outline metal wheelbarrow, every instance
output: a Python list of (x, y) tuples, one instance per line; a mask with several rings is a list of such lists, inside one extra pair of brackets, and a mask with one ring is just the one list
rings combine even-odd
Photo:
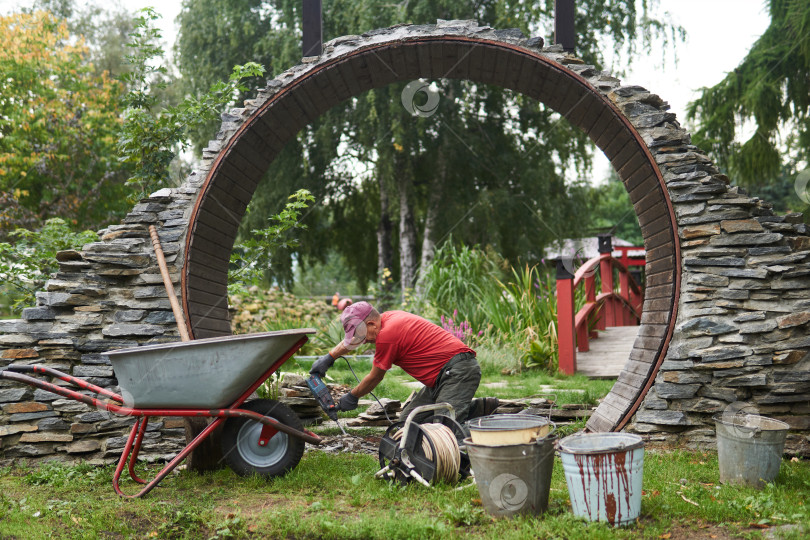
[[(307, 328), (253, 334), (230, 336), (139, 347), (107, 352), (122, 391), (120, 395), (54, 369), (36, 365), (12, 365), (0, 371), (0, 377), (30, 385), (120, 415), (137, 417), (115, 469), (112, 488), (123, 497), (141, 497), (149, 492), (222, 424), (222, 450), (225, 462), (239, 475), (280, 476), (293, 469), (302, 458), (305, 442), (318, 445), (322, 441), (317, 435), (303, 428), (301, 421), (290, 408), (274, 400), (258, 399), (245, 403), (249, 396), (288, 360), (316, 330)], [(138, 477), (134, 469), (150, 417), (206, 417), (215, 419), (148, 482)], [(128, 467), (130, 478), (145, 486), (135, 495), (124, 495), (118, 482), (124, 467)], [(23, 374), (29, 373), (53, 377), (94, 395), (84, 393)]]

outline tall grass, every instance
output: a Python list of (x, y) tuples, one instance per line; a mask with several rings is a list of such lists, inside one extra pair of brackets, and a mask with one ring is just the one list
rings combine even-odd
[[(457, 247), (448, 242), (437, 251), (435, 259), (423, 277), (424, 299), (433, 309), (446, 316), (457, 310), (458, 315), (453, 317), (455, 325), (467, 321), (472, 325), (472, 335), (485, 334), (477, 343), (491, 350), (501, 347), (516, 349), (521, 360), (514, 362), (511, 356), (505, 360), (501, 369), (513, 372), (526, 368), (542, 368), (554, 373), (558, 368), (556, 279), (551, 268), (526, 264), (503, 271), (504, 261), (498, 254), (467, 246)], [(580, 308), (585, 302), (584, 291), (577, 290), (574, 307)]]
[[(480, 308), (481, 298), (498, 293), (498, 280), (501, 276), (501, 271), (498, 265), (499, 257), (479, 249), (465, 246), (457, 247), (452, 242), (447, 242), (436, 250), (434, 259), (422, 277), (421, 286), (424, 298), (440, 315), (451, 316), (458, 322), (468, 321), (476, 332), (487, 325), (486, 313)], [(453, 315), (456, 310), (458, 315)]]
[(554, 282), (549, 274), (538, 267), (527, 265), (519, 269), (512, 268), (511, 280), (505, 283), (497, 280), (498, 288), (497, 294), (484, 295), (481, 299), (481, 305), (492, 328), (503, 340), (513, 343), (523, 354), (521, 367), (540, 367), (556, 372), (558, 362), (556, 320), (556, 299)]
[(425, 300), (442, 315), (449, 316), (452, 312), (455, 323), (469, 322), (474, 334), (484, 334), (494, 348), (505, 346), (519, 350), (520, 362), (506, 361), (502, 367), (514, 372), (523, 368), (542, 367), (555, 372), (557, 365), (555, 283), (549, 272), (538, 266), (524, 266), (503, 271), (504, 261), (498, 254), (467, 246), (457, 247), (449, 242), (438, 249), (434, 260), (423, 277)]

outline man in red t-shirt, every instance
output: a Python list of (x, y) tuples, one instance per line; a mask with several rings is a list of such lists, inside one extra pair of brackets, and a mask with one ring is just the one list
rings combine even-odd
[(404, 419), (417, 406), (443, 402), (449, 402), (455, 410), (457, 422), (462, 423), (468, 418), (473, 397), (480, 381), (481, 373), (474, 351), (445, 329), (419, 316), (402, 311), (390, 311), (380, 314), (367, 302), (359, 302), (347, 307), (340, 316), (347, 337), (328, 353), (315, 362), (310, 372), (323, 377), (336, 359), (363, 343), (375, 343), (376, 348), (371, 370), (354, 389), (340, 398), (338, 405), (340, 410), (352, 410), (357, 407), (359, 398), (371, 392), (383, 379), (387, 371), (395, 365), (425, 385), (399, 416)]

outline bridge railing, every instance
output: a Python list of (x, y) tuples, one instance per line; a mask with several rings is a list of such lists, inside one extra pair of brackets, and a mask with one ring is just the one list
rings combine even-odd
[[(600, 236), (599, 256), (590, 259), (572, 273), (571, 260), (557, 259), (557, 296), (559, 371), (570, 375), (576, 372), (576, 351), (585, 352), (589, 350), (589, 340), (598, 337), (598, 330), (603, 330), (609, 327), (638, 325), (640, 321), (643, 301), (643, 290), (625, 264), (611, 255), (610, 236), (605, 243)], [(584, 305), (577, 311), (575, 305), (575, 289), (580, 286), (584, 287), (585, 297)], [(596, 290), (597, 277), (601, 283), (598, 295)], [(613, 274), (618, 273), (618, 290)]]

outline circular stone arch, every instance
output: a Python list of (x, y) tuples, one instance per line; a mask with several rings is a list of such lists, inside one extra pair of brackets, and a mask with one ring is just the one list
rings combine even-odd
[(240, 222), (260, 180), (283, 147), (303, 128), (332, 107), (366, 91), (400, 81), (442, 78), (461, 79), (503, 87), (540, 101), (583, 130), (606, 155), (626, 187), (640, 223), (647, 255), (646, 264), (647, 285), (639, 333), (629, 359), (613, 388), (589, 420), (588, 427), (596, 432), (620, 429), (631, 419), (655, 379), (672, 337), (678, 305), (681, 268), (676, 219), (664, 179), (654, 156), (661, 151), (660, 131), (671, 128), (674, 117), (659, 98), (637, 87), (621, 87), (618, 81), (566, 54), (558, 47), (542, 48), (542, 39), (528, 39), (516, 30), (496, 31), (469, 21), (441, 21), (435, 26), (400, 26), (327, 42), (324, 54), (293, 68), (273, 80), (238, 114), (225, 115), (220, 140), (206, 150), (211, 162), (190, 217), (181, 278), (184, 309), (189, 328), (196, 339), (231, 334), (227, 297), (227, 267)]

